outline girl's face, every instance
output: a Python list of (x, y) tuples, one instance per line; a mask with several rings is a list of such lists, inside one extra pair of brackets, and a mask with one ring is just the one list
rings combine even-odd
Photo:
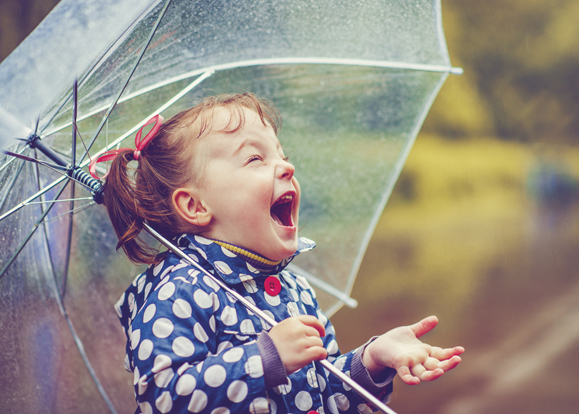
[(242, 129), (235, 133), (213, 132), (223, 130), (230, 122), (230, 112), (225, 109), (216, 109), (214, 116), (212, 131), (198, 140), (196, 158), (200, 160), (203, 166), (205, 179), (202, 188), (197, 189), (200, 198), (211, 217), (210, 230), (202, 235), (206, 237), (224, 241), (246, 248), (271, 260), (281, 260), (292, 255), (297, 249), (297, 230), (299, 214), (300, 188), (297, 180), (294, 176), (295, 168), (285, 157), (281, 146), (271, 126), (264, 126), (260, 118), (254, 111), (244, 108), (245, 116), (245, 123)]

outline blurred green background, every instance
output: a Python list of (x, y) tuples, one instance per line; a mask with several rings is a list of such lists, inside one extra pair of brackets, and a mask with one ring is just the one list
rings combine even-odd
[[(442, 0), (444, 28), (453, 65), (465, 68), (464, 76), (450, 76), (433, 105), (372, 239), (352, 294), (361, 304), (357, 309), (342, 309), (332, 318), (343, 351), (361, 345), (369, 337), (397, 326), (413, 323), (430, 314), (438, 315), (441, 324), (423, 340), (441, 346), (463, 345), (468, 349), (459, 368), (435, 382), (412, 387), (397, 383), (391, 406), (401, 414), (516, 413), (578, 413), (579, 399), (577, 374), (579, 346), (579, 136), (579, 45), (579, 2), (570, 0), (489, 0), (482, 2), (459, 0)], [(53, 0), (0, 0), (0, 60), (4, 59), (58, 2)]]

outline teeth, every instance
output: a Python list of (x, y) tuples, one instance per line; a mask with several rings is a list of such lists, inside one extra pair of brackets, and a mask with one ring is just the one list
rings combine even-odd
[(286, 194), (279, 198), (274, 204), (275, 205), (281, 204), (286, 202), (290, 202), (293, 200), (294, 196), (291, 194)]

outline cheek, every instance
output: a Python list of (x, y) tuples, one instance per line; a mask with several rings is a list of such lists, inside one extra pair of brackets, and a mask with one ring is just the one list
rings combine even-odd
[(294, 177), (292, 181), (296, 190), (296, 199), (294, 204), (296, 212), (298, 212), (301, 199), (301, 189), (299, 184), (296, 178)]
[(301, 188), (298, 181), (296, 177), (294, 177), (296, 176), (292, 177), (292, 182), (297, 192), (298, 196), (301, 195)]

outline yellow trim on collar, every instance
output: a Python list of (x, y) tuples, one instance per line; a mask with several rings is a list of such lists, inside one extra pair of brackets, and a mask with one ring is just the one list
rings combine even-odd
[(253, 265), (254, 264), (250, 262), (259, 263), (265, 265), (268, 267), (272, 267), (276, 266), (283, 261), (273, 261), (262, 256), (256, 254), (248, 250), (244, 249), (240, 247), (223, 241), (212, 240), (217, 244), (233, 252), (249, 262)]

